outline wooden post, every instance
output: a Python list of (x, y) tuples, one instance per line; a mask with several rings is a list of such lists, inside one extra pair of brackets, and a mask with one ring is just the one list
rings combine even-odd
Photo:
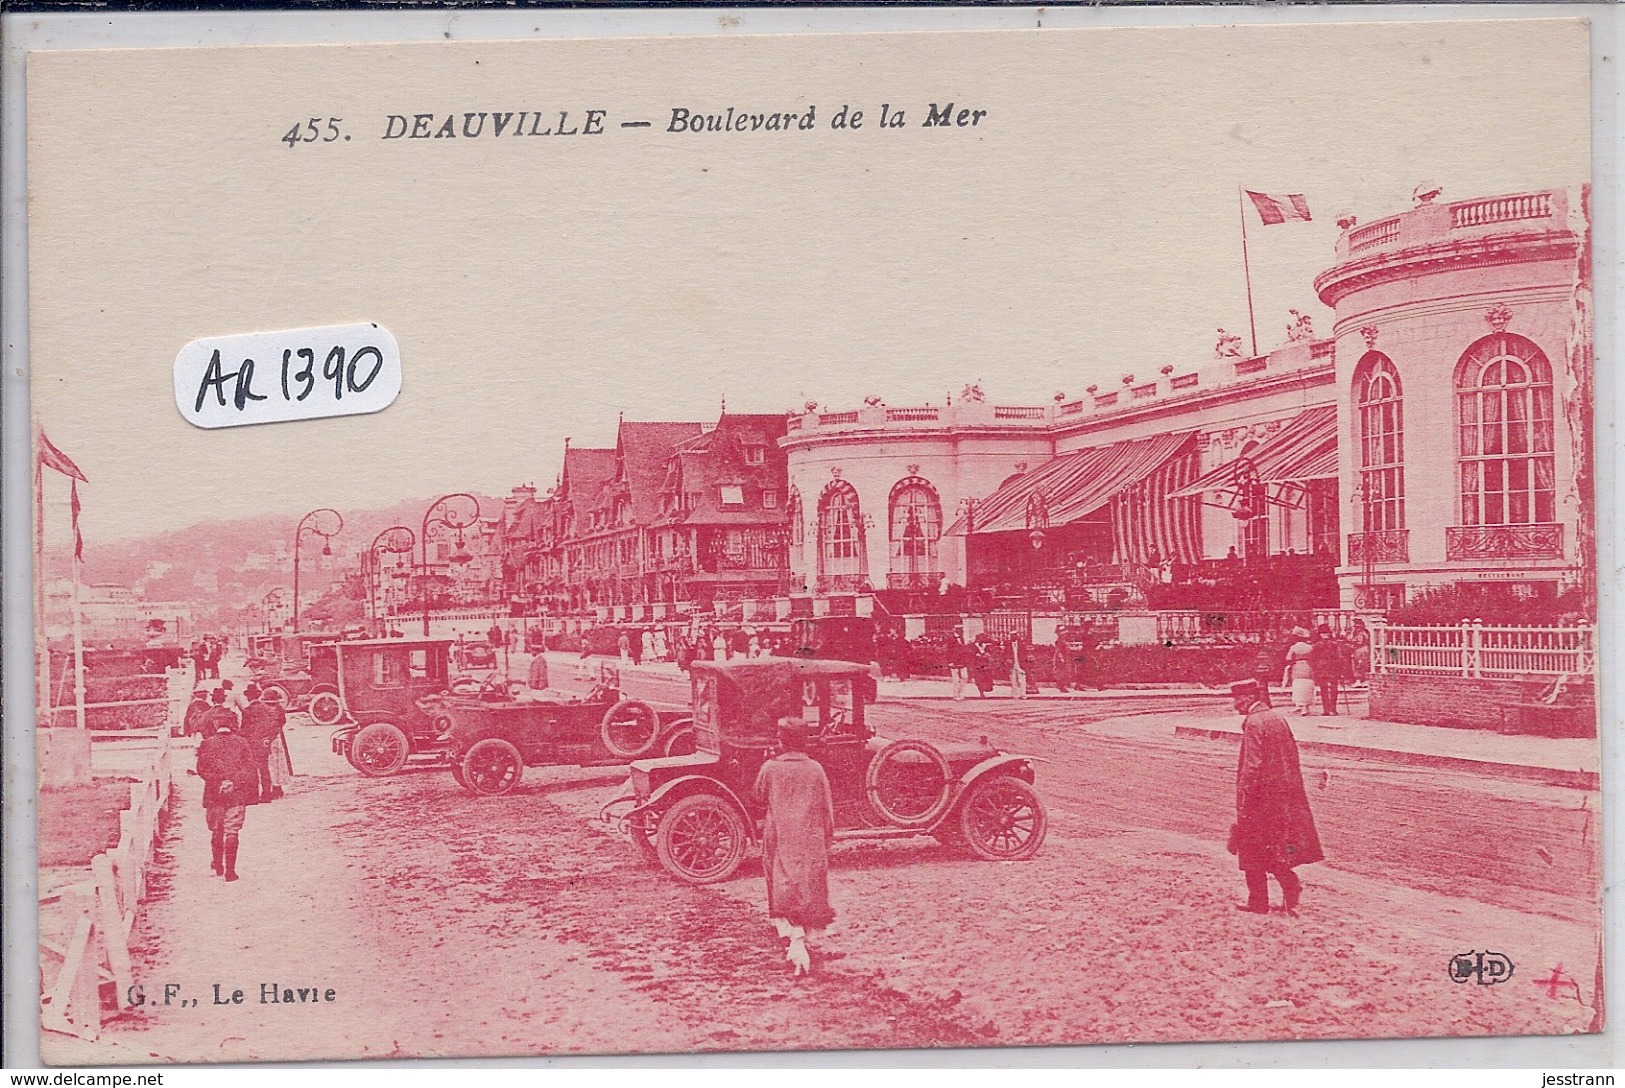
[(91, 867), (95, 882), (96, 905), (94, 915), (105, 949), (105, 957), (117, 991), (121, 995), (127, 992), (133, 983), (133, 975), (127, 942), (127, 934), (121, 909), (111, 859), (105, 852), (92, 858)]
[(98, 963), (94, 951), (95, 930), (89, 900), (75, 896), (79, 904), (75, 925), (66, 949), (64, 963), (55, 983), (42, 1001), (41, 1028), (62, 1032), (93, 1042), (99, 1038), (101, 1022)]

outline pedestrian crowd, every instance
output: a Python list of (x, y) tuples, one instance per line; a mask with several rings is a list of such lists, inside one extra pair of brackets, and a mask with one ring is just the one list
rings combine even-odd
[[(204, 781), (203, 805), (211, 838), (212, 870), (230, 883), (239, 879), (237, 866), (240, 837), (249, 806), (269, 803), (283, 798), (293, 770), (285, 733), (287, 714), (280, 700), (251, 681), (239, 692), (232, 680), (224, 679), (214, 686), (197, 684), (182, 719), (182, 731), (186, 736), (200, 735), (194, 773)], [(223, 641), (206, 636), (193, 646), (192, 660), (198, 669), (194, 680), (219, 679), (218, 664), (225, 648)], [(197, 666), (199, 660), (209, 661), (207, 666)]]

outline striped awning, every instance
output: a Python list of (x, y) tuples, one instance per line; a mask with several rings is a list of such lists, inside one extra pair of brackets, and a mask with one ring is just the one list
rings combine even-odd
[(1172, 494), (1170, 498), (1186, 497), (1234, 490), (1238, 467), (1245, 459), (1255, 467), (1260, 481), (1266, 483), (1334, 478), (1338, 475), (1337, 410), (1335, 405), (1323, 405), (1303, 411), (1243, 458), (1239, 457), (1227, 462)]
[(1055, 527), (1078, 521), (1107, 505), (1116, 494), (1140, 482), (1194, 443), (1194, 432), (1179, 432), (1142, 439), (1127, 440), (1057, 456), (1035, 469), (1010, 478), (951, 525), (946, 532), (958, 535), (996, 533), (1030, 529), (1029, 509), (1039, 511), (1044, 526)]

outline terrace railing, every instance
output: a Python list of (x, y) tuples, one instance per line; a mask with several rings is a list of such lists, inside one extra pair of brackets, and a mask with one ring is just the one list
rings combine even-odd
[(1594, 627), (1495, 626), (1467, 620), (1459, 625), (1423, 626), (1372, 625), (1371, 666), (1373, 673), (1454, 676), (1471, 678), (1594, 676), (1596, 665), (1596, 637)]
[(1161, 610), (1156, 612), (1158, 640), (1164, 643), (1217, 642), (1231, 641), (1246, 642), (1264, 641), (1289, 636), (1293, 629), (1302, 628), (1312, 632), (1321, 626), (1328, 626), (1340, 637), (1348, 637), (1355, 632), (1354, 623), (1362, 615), (1354, 610), (1331, 609), (1307, 609), (1283, 611), (1231, 611)]

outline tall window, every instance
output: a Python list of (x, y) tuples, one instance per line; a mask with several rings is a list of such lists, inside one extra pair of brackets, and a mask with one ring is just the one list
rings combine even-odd
[(1456, 371), (1461, 518), (1462, 525), (1511, 525), (1554, 522), (1555, 516), (1554, 424), (1551, 367), (1545, 355), (1531, 340), (1514, 334), (1498, 333), (1479, 340), (1462, 356)]
[(942, 530), (941, 505), (936, 491), (929, 482), (918, 476), (905, 477), (892, 488), (889, 501), (889, 535), (892, 572), (900, 574), (924, 574), (936, 570), (937, 549)]
[(1390, 359), (1375, 351), (1366, 354), (1356, 366), (1354, 388), (1358, 431), (1359, 469), (1364, 498), (1363, 532), (1373, 532), (1405, 528), (1405, 509), (1402, 392), (1398, 373)]
[(792, 570), (804, 574), (805, 570), (804, 533), (804, 517), (799, 491), (792, 489), (789, 496), (787, 513), (789, 540), (789, 562)]
[(857, 493), (849, 483), (835, 481), (826, 487), (821, 497), (818, 521), (820, 572), (824, 577), (857, 577), (863, 573), (862, 525)]

